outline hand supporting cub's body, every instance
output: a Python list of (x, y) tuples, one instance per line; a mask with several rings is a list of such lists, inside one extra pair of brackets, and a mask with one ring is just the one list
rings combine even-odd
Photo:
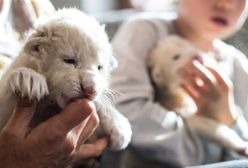
[[(232, 126), (235, 122), (239, 114), (235, 108), (234, 100), (233, 99), (232, 86), (231, 81), (227, 79), (220, 75), (220, 74), (216, 69), (208, 67), (208, 68), (204, 67), (202, 64), (195, 60), (189, 62), (189, 63), (182, 71), (182, 77), (188, 82), (183, 84), (184, 89), (189, 93), (194, 100), (197, 106), (197, 115), (199, 115), (214, 119), (215, 120), (228, 126)], [(203, 81), (201, 85), (197, 82), (197, 78)]]
[(45, 121), (33, 128), (29, 128), (29, 124), (36, 109), (36, 103), (27, 99), (19, 99), (17, 105), (8, 122), (0, 132), (0, 159), (1, 167), (6, 168), (59, 168), (63, 168), (83, 160), (100, 155), (102, 151), (108, 144), (108, 139), (104, 137), (91, 144), (85, 143), (89, 136), (90, 137), (99, 123), (99, 120), (93, 104), (86, 100), (78, 100), (69, 104), (62, 112), (46, 121)]
[[(221, 75), (221, 74), (216, 68), (206, 67), (196, 60), (191, 60), (180, 72), (185, 81), (182, 85), (185, 90), (194, 100), (196, 104), (197, 108), (196, 115), (188, 119), (188, 124), (194, 129), (199, 131), (196, 132), (206, 133), (209, 129), (215, 132), (214, 136), (209, 133), (204, 136), (207, 136), (219, 143), (229, 148), (234, 150), (240, 154), (248, 156), (248, 143), (243, 140), (239, 137), (235, 131), (230, 128), (234, 125), (240, 114), (239, 113), (234, 103), (232, 89), (232, 84), (230, 80)], [(201, 84), (196, 80), (202, 80)], [(202, 121), (206, 121), (203, 126)], [(198, 125), (197, 129), (194, 125)]]

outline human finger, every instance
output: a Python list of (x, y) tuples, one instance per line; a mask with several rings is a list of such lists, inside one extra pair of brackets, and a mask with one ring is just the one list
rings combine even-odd
[[(5, 129), (9, 129), (17, 131), (20, 133), (25, 133), (30, 130), (29, 125), (34, 114), (36, 110), (36, 108), (37, 102), (33, 100), (29, 100), (29, 98), (27, 97), (21, 97), (17, 96), (17, 103), (11, 116), (5, 127)], [(22, 134), (24, 135), (26, 134)]]
[(92, 113), (94, 109), (94, 108), (91, 102), (85, 99), (78, 99), (66, 106), (64, 110), (60, 113), (50, 118), (46, 121), (41, 123), (36, 129), (40, 129), (44, 130), (44, 128), (49, 135), (46, 135), (51, 138), (54, 134), (54, 138), (57, 138), (58, 135), (61, 139), (62, 137), (60, 136), (66, 136), (67, 133), (71, 131), (71, 130), (82, 122), (89, 117)]
[(188, 82), (184, 82), (184, 83), (183, 87), (186, 92), (190, 95), (195, 102), (197, 104), (203, 100), (203, 99), (207, 99), (216, 100), (220, 97), (220, 91), (217, 84), (213, 85), (210, 86), (205, 84), (203, 80), (199, 77), (194, 75), (186, 75), (188, 74), (184, 75), (184, 79)]
[(77, 152), (76, 152), (74, 157), (73, 160), (74, 163), (79, 161), (81, 160), (88, 159), (90, 158), (99, 156), (106, 147), (108, 146), (109, 140), (107, 137), (104, 137), (99, 139), (95, 142), (90, 144), (82, 144)]
[(232, 84), (230, 80), (223, 75), (222, 75), (220, 71), (219, 71), (215, 68), (211, 67), (207, 67), (209, 71), (213, 74), (217, 81), (220, 88), (228, 89), (232, 87)]
[(192, 70), (196, 76), (197, 76), (202, 80), (204, 84), (210, 88), (214, 88), (216, 84), (216, 80), (214, 75), (204, 66), (199, 62), (197, 60), (193, 60), (191, 63), (192, 67)]
[(182, 77), (184, 80), (185, 82), (186, 80), (187, 85), (191, 85), (191, 86), (195, 91), (199, 93), (204, 94), (210, 91), (209, 85), (208, 87), (205, 83), (204, 83), (202, 79), (195, 74), (190, 72), (187, 70), (181, 70), (180, 73)]
[(188, 93), (191, 98), (196, 102), (198, 102), (198, 101), (200, 97), (199, 93), (193, 88), (191, 84), (185, 82), (181, 84), (181, 86), (186, 92), (187, 93)]
[(90, 116), (88, 121), (84, 128), (79, 132), (81, 132), (80, 136), (78, 140), (78, 144), (77, 145), (78, 147), (88, 139), (95, 131), (99, 124), (99, 118), (96, 112), (93, 112), (91, 116)]

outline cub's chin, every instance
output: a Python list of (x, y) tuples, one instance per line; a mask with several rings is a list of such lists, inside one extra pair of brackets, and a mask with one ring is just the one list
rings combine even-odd
[(65, 108), (65, 106), (73, 99), (63, 94), (57, 97), (57, 104), (61, 109)]

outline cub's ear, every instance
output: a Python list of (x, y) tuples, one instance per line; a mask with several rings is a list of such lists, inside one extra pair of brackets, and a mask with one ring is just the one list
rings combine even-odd
[(47, 54), (47, 50), (46, 50), (49, 44), (49, 40), (48, 37), (40, 35), (35, 34), (31, 36), (28, 40), (25, 46), (24, 47), (24, 52), (26, 52), (26, 53), (39, 59), (43, 58), (41, 57)]

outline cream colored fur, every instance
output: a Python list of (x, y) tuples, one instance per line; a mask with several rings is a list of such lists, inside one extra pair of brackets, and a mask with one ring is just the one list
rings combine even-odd
[(88, 89), (96, 93), (91, 99), (95, 102), (100, 119), (101, 126), (106, 134), (110, 136), (112, 149), (122, 149), (126, 147), (130, 141), (132, 132), (128, 120), (122, 115), (112, 106), (111, 101), (112, 92), (109, 88), (110, 76), (110, 72), (118, 65), (112, 54), (111, 46), (103, 27), (92, 17), (88, 16), (81, 12), (75, 9), (63, 9), (56, 12), (55, 15), (46, 20), (41, 21), (40, 23), (31, 34), (26, 43), (23, 50), (8, 70), (2, 77), (0, 84), (0, 129), (3, 128), (10, 116), (16, 103), (15, 91), (20, 91), (22, 95), (27, 96), (31, 99), (47, 99), (57, 105), (62, 109), (74, 98), (88, 97), (84, 90)]
[(197, 55), (197, 50), (187, 41), (175, 35), (172, 35), (160, 41), (148, 57), (147, 63), (151, 78), (155, 88), (155, 101), (157, 101), (162, 105), (169, 110), (173, 110), (183, 117), (190, 129), (198, 134), (216, 142), (228, 148), (238, 152), (242, 154), (247, 155), (247, 148), (248, 150), (247, 142), (245, 142), (239, 137), (237, 133), (227, 126), (210, 119), (196, 115), (194, 113), (196, 109), (195, 105), (193, 101), (180, 86), (182, 80), (178, 74), (178, 70), (184, 66), (185, 66), (188, 61)]

